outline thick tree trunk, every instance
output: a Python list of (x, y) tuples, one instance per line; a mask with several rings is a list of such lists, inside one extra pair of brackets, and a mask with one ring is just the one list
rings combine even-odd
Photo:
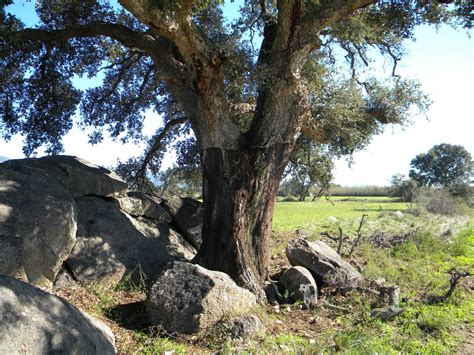
[(287, 144), (277, 144), (265, 149), (256, 148), (252, 149), (229, 150), (216, 148), (209, 148), (204, 150), (202, 155), (203, 173), (204, 213), (203, 242), (199, 255), (200, 262), (208, 268), (223, 271), (230, 275), (238, 284), (251, 290), (259, 296), (263, 296), (262, 287), (264, 280), (268, 277), (269, 241), (273, 209), (281, 176), (285, 167), (291, 147)]

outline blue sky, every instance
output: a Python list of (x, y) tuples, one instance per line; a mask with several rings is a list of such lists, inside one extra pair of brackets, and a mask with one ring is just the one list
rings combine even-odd
[[(344, 159), (336, 163), (335, 182), (342, 185), (387, 185), (392, 175), (396, 173), (408, 174), (410, 160), (417, 154), (428, 151), (433, 145), (441, 143), (461, 144), (474, 156), (474, 116), (472, 109), (474, 74), (474, 40), (467, 35), (465, 30), (456, 30), (444, 25), (438, 30), (425, 26), (416, 30), (416, 42), (405, 43), (408, 53), (399, 66), (398, 73), (404, 76), (420, 80), (424, 91), (429, 94), (433, 103), (427, 115), (428, 120), (423, 116), (412, 116), (413, 125), (403, 129), (399, 127), (387, 127), (382, 135), (376, 136), (366, 150), (354, 154), (353, 165), (349, 168)], [(87, 145), (87, 134), (74, 127), (64, 138), (65, 154), (77, 155), (100, 165), (113, 166), (119, 157), (124, 160), (129, 156), (139, 155), (144, 146), (107, 141), (95, 146)], [(35, 24), (34, 1), (21, 1), (9, 10), (20, 16), (27, 25)], [(21, 150), (22, 138), (17, 136), (8, 143), (1, 141), (0, 155), (15, 158), (24, 157)], [(161, 123), (161, 119), (155, 114), (149, 114), (145, 122), (145, 129), (152, 133)], [(390, 64), (381, 62), (375, 64), (379, 69), (386, 67), (387, 76), (391, 69)], [(167, 158), (167, 165), (173, 164), (173, 155)]]

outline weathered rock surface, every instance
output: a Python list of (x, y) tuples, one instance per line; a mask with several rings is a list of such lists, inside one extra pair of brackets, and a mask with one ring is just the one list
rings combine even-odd
[(114, 337), (109, 328), (101, 322), (87, 315), (60, 298), (47, 293), (32, 286), (7, 276), (0, 275), (0, 353), (5, 354), (116, 354)]
[(143, 218), (133, 218), (119, 209), (115, 203), (92, 196), (75, 199), (78, 213), (78, 222), (77, 241), (68, 260), (69, 265), (79, 280), (87, 282), (95, 282), (104, 287), (109, 287), (118, 283), (125, 275), (132, 274), (132, 278), (139, 276), (138, 272), (142, 271), (149, 279), (154, 279), (167, 263), (177, 260), (190, 260), (195, 256), (196, 250), (166, 224), (158, 223), (154, 220)]
[(203, 209), (202, 203), (192, 198), (185, 198), (175, 195), (168, 195), (163, 198), (162, 204), (166, 211), (170, 214), (177, 229), (189, 242), (192, 245), (199, 250), (202, 242)]
[(35, 176), (39, 171), (48, 177), (50, 183), (55, 184), (58, 182), (75, 197), (88, 195), (109, 196), (126, 190), (127, 186), (125, 182), (113, 172), (105, 168), (97, 166), (78, 157), (61, 155), (63, 156), (49, 156), (36, 159), (36, 158), (16, 160), (10, 160), (2, 163), (2, 167), (24, 173), (31, 176)]
[(156, 220), (157, 222), (168, 223), (172, 223), (172, 218), (160, 204), (162, 202), (160, 198), (143, 193), (134, 191), (127, 193), (127, 196), (118, 198), (116, 199), (118, 207), (123, 211), (134, 217), (144, 217)]
[(258, 317), (254, 315), (245, 316), (239, 317), (233, 320), (233, 325), (232, 336), (234, 340), (243, 340), (255, 337), (259, 335), (263, 335), (266, 331), (266, 328)]
[(43, 171), (34, 169), (16, 170), (8, 167), (24, 167), (19, 161), (8, 161), (0, 165), (0, 274), (9, 275), (42, 287), (50, 287), (63, 262), (69, 254), (75, 242), (75, 236), (77, 227), (75, 215), (74, 200), (69, 192)]
[(284, 271), (278, 281), (288, 290), (293, 301), (302, 301), (306, 307), (313, 308), (317, 303), (317, 297), (318, 289), (315, 281), (309, 270), (300, 266), (295, 266)]
[(208, 270), (198, 265), (182, 262), (174, 262), (160, 274), (148, 293), (146, 302), (148, 316), (152, 325), (162, 325), (167, 331), (190, 334), (204, 329), (219, 321), (225, 314), (242, 313), (247, 311), (256, 304), (256, 297), (247, 290), (237, 286), (233, 280), (225, 273)]
[(302, 266), (308, 269), (318, 280), (327, 285), (333, 287), (351, 287), (361, 285), (364, 281), (362, 275), (354, 268), (340, 257), (339, 254), (323, 242), (319, 241), (315, 242), (310, 242), (304, 239), (301, 238), (290, 241), (286, 248), (286, 252), (289, 262), (294, 266)]

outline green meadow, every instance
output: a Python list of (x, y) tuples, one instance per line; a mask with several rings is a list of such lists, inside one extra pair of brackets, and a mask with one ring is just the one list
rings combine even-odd
[[(333, 197), (329, 199), (322, 198), (314, 202), (277, 202), (274, 211), (272, 248), (273, 258), (282, 262), (276, 264), (278, 268), (285, 267), (284, 247), (289, 239), (297, 237), (296, 230), (303, 229), (310, 234), (309, 240), (323, 240), (334, 247), (336, 243), (321, 235), (321, 231), (337, 237), (340, 226), (347, 238), (342, 253), (347, 260), (351, 242), (355, 240), (362, 215), (367, 215), (360, 231), (362, 238), (351, 259), (351, 263), (358, 266), (367, 280), (385, 279), (388, 285), (399, 285), (401, 292), (403, 313), (392, 320), (383, 321), (368, 316), (377, 300), (368, 294), (353, 292), (343, 297), (336, 295), (324, 295), (324, 301), (339, 306), (346, 311), (332, 311), (324, 313), (323, 308), (312, 312), (315, 318), (324, 314), (337, 326), (313, 335), (316, 341), (310, 342), (303, 336), (283, 332), (273, 335), (278, 341), (288, 338), (289, 347), (294, 353), (329, 352), (337, 351), (353, 353), (445, 353), (474, 351), (472, 347), (466, 347), (465, 339), (474, 336), (474, 284), (470, 278), (462, 279), (451, 296), (443, 302), (431, 305), (425, 301), (431, 295), (444, 295), (450, 287), (450, 270), (454, 268), (474, 274), (474, 223), (472, 209), (466, 208), (462, 214), (447, 216), (426, 213), (414, 206), (384, 197)], [(389, 247), (381, 247), (374, 245), (371, 239), (376, 232), (387, 240), (401, 236), (404, 241)], [(271, 337), (265, 340), (263, 344), (274, 344)]]
[(298, 229), (305, 229), (313, 231), (327, 224), (329, 217), (334, 217), (344, 223), (351, 223), (359, 220), (364, 213), (371, 218), (377, 217), (383, 214), (398, 211), (405, 211), (410, 205), (385, 197), (354, 197), (336, 196), (327, 199), (322, 197), (313, 202), (308, 201), (304, 202), (277, 202), (274, 212), (273, 221), (273, 228), (274, 232), (286, 232)]

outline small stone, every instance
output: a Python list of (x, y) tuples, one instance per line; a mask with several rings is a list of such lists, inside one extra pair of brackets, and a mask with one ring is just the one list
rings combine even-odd
[(281, 325), (285, 324), (282, 322), (284, 321), (279, 320), (276, 320), (275, 323)]
[(297, 228), (296, 233), (298, 237), (306, 238), (311, 237), (312, 233), (309, 231), (302, 229), (298, 229)]
[(233, 339), (240, 339), (242, 340), (250, 338), (260, 334), (264, 334), (266, 331), (265, 327), (257, 316), (253, 315), (241, 317), (234, 320)]
[(400, 308), (397, 306), (387, 306), (389, 307), (377, 308), (379, 309), (374, 309), (370, 314), (371, 317), (380, 319), (386, 321), (384, 320), (389, 320), (397, 316), (403, 312), (404, 310)]
[(310, 339), (309, 341), (310, 345), (315, 345), (316, 344), (316, 340), (314, 339)]
[(309, 320), (309, 324), (314, 324), (315, 322), (315, 317), (310, 317)]
[(383, 278), (379, 278), (375, 280), (374, 279), (374, 284), (379, 287), (382, 287), (386, 282), (387, 281)]
[(291, 308), (289, 305), (287, 308), (286, 306), (286, 310), (289, 314), (291, 312)]
[(283, 345), (279, 345), (279, 349), (283, 351), (288, 352), (290, 351), (290, 348), (288, 346), (281, 344)]
[(395, 218), (400, 219), (402, 219), (404, 216), (402, 212), (400, 211), (394, 211), (396, 212), (392, 212), (392, 214)]
[(317, 286), (315, 281), (309, 270), (301, 266), (296, 266), (287, 270), (280, 276), (279, 281), (288, 291), (293, 301), (302, 301), (307, 308), (313, 308), (317, 303)]

